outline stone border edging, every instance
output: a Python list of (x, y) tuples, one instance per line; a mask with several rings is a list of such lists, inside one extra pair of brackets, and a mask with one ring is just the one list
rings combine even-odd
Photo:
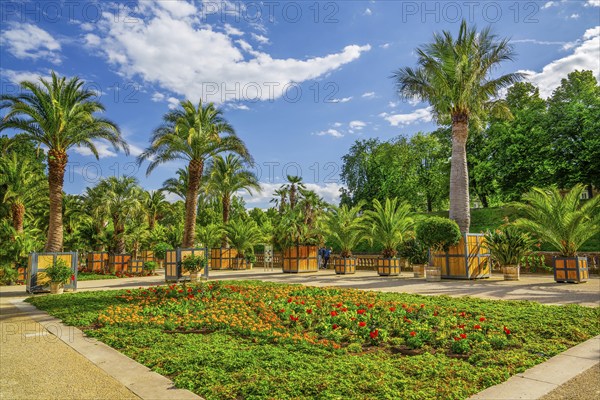
[(492, 400), (538, 399), (594, 366), (600, 362), (600, 336), (596, 336), (557, 355), (544, 362), (533, 367), (522, 373), (513, 376), (503, 383), (490, 387), (469, 398), (469, 400)]
[(53, 317), (21, 299), (10, 302), (20, 310), (25, 312), (51, 334), (57, 337), (68, 346), (80, 354), (122, 384), (129, 390), (144, 400), (202, 400), (202, 398), (187, 390), (175, 388), (172, 381), (137, 362), (107, 345), (93, 338), (86, 336), (82, 331), (75, 327), (65, 325), (58, 319)]

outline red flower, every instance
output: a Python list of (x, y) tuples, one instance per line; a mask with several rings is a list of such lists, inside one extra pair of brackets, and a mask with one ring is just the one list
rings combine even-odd
[(346, 312), (349, 310), (345, 307), (343, 308), (341, 308), (340, 311), (342, 312)]
[(395, 307), (391, 307), (389, 308), (390, 312), (393, 312), (397, 309)]
[(411, 338), (412, 337), (416, 336), (416, 332), (415, 331), (411, 331), (410, 334)]
[(179, 288), (178, 293), (183, 293), (183, 291), (184, 290), (180, 289)]
[(465, 325), (464, 324), (460, 324), (459, 326), (458, 324), (458, 328), (463, 329), (464, 329)]
[(352, 322), (353, 321), (357, 319), (355, 317), (351, 317)]
[(305, 305), (305, 301), (301, 301), (301, 305)]
[(460, 336), (462, 339), (466, 339), (467, 337), (468, 336), (464, 333), (461, 333)]
[(435, 311), (433, 314), (433, 316), (438, 316), (438, 311)]
[(477, 329), (475, 330), (481, 329), (481, 326), (479, 324), (475, 324), (477, 325), (474, 325), (474, 329)]
[(330, 314), (333, 318), (334, 317), (338, 315), (339, 314), (335, 311), (331, 311)]
[(503, 328), (506, 335), (510, 335), (511, 333), (511, 332), (505, 325), (504, 328)]
[(459, 315), (462, 317), (465, 317), (466, 315), (466, 313), (465, 312), (461, 312)]
[(358, 311), (357, 309), (357, 314), (361, 315), (365, 313), (366, 311), (363, 309), (359, 309)]
[(291, 303), (293, 301), (292, 298), (288, 298), (287, 301), (289, 303)]
[(370, 335), (371, 339), (374, 339), (378, 337), (379, 333), (379, 332), (377, 329), (375, 330), (371, 332), (370, 331)]
[(333, 330), (335, 330), (339, 328), (340, 327), (336, 324), (333, 324), (332, 327)]
[(481, 317), (479, 320), (481, 322), (483, 322), (487, 319), (485, 317)]
[(408, 306), (406, 304), (402, 304), (402, 308), (406, 308)]
[(75, 280), (75, 276), (73, 273), (71, 276), (71, 281), (74, 281)]
[(462, 340), (458, 337), (454, 337), (454, 341), (459, 341)]
[(189, 299), (193, 299), (194, 297), (194, 295), (192, 294), (188, 294), (187, 298)]
[(285, 311), (285, 309), (280, 309), (279, 311), (280, 313), (284, 313)]
[(420, 306), (421, 308), (425, 308), (425, 304), (421, 304)]
[(295, 316), (291, 315), (290, 316), (290, 320), (293, 321), (298, 321), (299, 318)]
[(308, 314), (312, 314), (312, 309), (307, 309), (306, 312)]
[(374, 307), (374, 305), (373, 304), (369, 304), (368, 307), (370, 309)]
[(360, 321), (358, 325), (360, 326), (358, 327), (364, 327), (366, 326), (366, 322), (362, 321)]

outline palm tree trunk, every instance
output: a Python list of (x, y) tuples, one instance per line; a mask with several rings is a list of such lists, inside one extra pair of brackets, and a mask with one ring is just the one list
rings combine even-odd
[(197, 208), (197, 204), (198, 192), (203, 171), (204, 164), (202, 160), (191, 160), (189, 164), (189, 179), (185, 202), (186, 210), (186, 214), (184, 228), (184, 237), (182, 246), (185, 248), (190, 248), (194, 246), (195, 238), (195, 231)]
[(115, 249), (116, 254), (125, 254), (124, 226), (120, 223), (118, 217), (113, 220), (114, 229)]
[(456, 221), (462, 234), (468, 233), (470, 224), (470, 212), (469, 189), (468, 172), (466, 152), (466, 145), (468, 134), (468, 117), (463, 114), (453, 116), (452, 131), (452, 151), (451, 162), (450, 185), (450, 206), (449, 215), (450, 219)]
[(148, 216), (149, 230), (152, 231), (155, 225), (155, 219), (154, 215), (150, 215)]
[(12, 217), (13, 226), (17, 234), (21, 234), (23, 231), (23, 223), (25, 211), (25, 206), (21, 203), (16, 202), (11, 205)]
[(48, 153), (48, 157), (49, 173), (48, 177), (49, 187), (49, 200), (50, 206), (48, 234), (47, 240), (44, 251), (49, 252), (58, 252), (62, 251), (63, 245), (63, 226), (62, 215), (63, 195), (64, 173), (68, 158), (67, 154), (63, 151), (51, 149)]
[[(224, 195), (222, 199), (223, 215), (223, 225), (227, 224), (228, 220), (229, 220), (230, 206), (230, 199), (229, 195)], [(222, 238), (222, 247), (227, 248), (225, 247), (228, 247), (227, 237), (225, 233)]]

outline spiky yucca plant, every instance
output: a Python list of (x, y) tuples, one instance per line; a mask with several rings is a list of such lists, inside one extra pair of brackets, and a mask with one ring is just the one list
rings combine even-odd
[(485, 245), (489, 248), (492, 258), (498, 262), (501, 266), (518, 265), (523, 257), (529, 254), (534, 242), (529, 235), (521, 231), (514, 226), (508, 225), (492, 232), (488, 231), (485, 235)]
[(528, 193), (523, 196), (523, 203), (514, 203), (514, 206), (526, 215), (515, 222), (516, 226), (523, 228), (558, 250), (563, 257), (576, 257), (577, 250), (589, 239), (600, 231), (600, 197), (596, 197), (582, 204), (580, 198), (585, 186), (577, 185), (564, 195), (556, 188), (534, 188)]
[(391, 199), (387, 198), (383, 204), (376, 199), (373, 200), (373, 210), (369, 210), (365, 212), (367, 228), (370, 243), (378, 243), (383, 247), (382, 254), (383, 258), (391, 258), (396, 256), (398, 246), (404, 241), (405, 237), (412, 227), (414, 223), (413, 219), (409, 216), (410, 212), (410, 205), (406, 203), (401, 203), (397, 198)]
[(346, 204), (339, 207), (332, 208), (326, 217), (326, 231), (328, 239), (338, 247), (340, 248), (340, 257), (350, 257), (352, 254), (352, 249), (367, 238), (366, 232), (365, 217), (360, 213), (364, 203), (362, 202), (350, 209)]

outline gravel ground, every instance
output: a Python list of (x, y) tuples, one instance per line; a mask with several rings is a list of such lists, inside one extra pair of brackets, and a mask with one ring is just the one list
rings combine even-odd
[(585, 372), (572, 379), (559, 387), (540, 399), (541, 400), (583, 400), (600, 399), (600, 364), (597, 364)]
[(98, 400), (102, 399), (119, 400), (140, 399), (136, 395), (56, 337), (45, 333), (47, 332), (43, 327), (11, 305), (4, 303), (0, 307), (0, 399), (89, 399)]

